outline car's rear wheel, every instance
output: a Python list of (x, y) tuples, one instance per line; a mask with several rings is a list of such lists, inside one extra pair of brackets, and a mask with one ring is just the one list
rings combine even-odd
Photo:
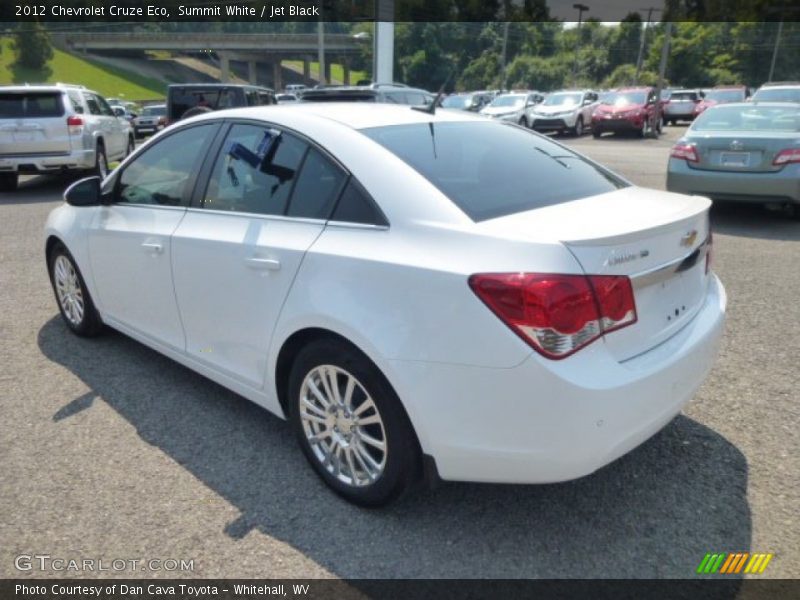
[(599, 139), (601, 137), (602, 133), (603, 132), (599, 129), (593, 127), (592, 130), (592, 135), (595, 139)]
[(528, 126), (528, 122), (525, 116), (521, 117), (518, 123), (521, 126), (527, 128)]
[(288, 393), (289, 415), (304, 454), (320, 477), (336, 492), (351, 502), (363, 506), (382, 506), (394, 500), (410, 487), (420, 474), (420, 452), (414, 431), (394, 391), (375, 365), (351, 346), (333, 339), (323, 339), (311, 343), (300, 351), (293, 364), (289, 378)]
[(128, 141), (124, 157), (126, 158), (132, 154), (135, 148), (135, 144), (134, 137), (130, 136), (128, 140)]
[(72, 256), (63, 245), (59, 244), (49, 254), (49, 270), (51, 281), (60, 312), (65, 323), (77, 335), (88, 337), (96, 335), (102, 330), (103, 324), (86, 287), (84, 280)]
[(18, 173), (4, 173), (0, 175), (0, 191), (4, 192), (8, 192), (15, 191), (18, 186)]

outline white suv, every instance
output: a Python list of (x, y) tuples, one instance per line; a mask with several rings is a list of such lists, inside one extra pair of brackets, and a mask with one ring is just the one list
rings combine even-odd
[(564, 90), (549, 94), (541, 104), (537, 105), (533, 113), (532, 128), (538, 131), (544, 131), (569, 132), (578, 136), (582, 135), (587, 126), (591, 126), (592, 116), (599, 103), (599, 98), (596, 92), (589, 90)]
[(70, 171), (92, 171), (103, 178), (108, 172), (108, 162), (122, 159), (134, 149), (134, 137), (130, 124), (123, 118), (118, 118), (103, 97), (80, 86), (56, 84), (28, 86), (0, 86), (0, 191), (16, 190), (19, 173), (54, 173)]

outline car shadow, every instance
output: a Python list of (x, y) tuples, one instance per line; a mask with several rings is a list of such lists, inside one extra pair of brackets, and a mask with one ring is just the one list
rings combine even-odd
[(81, 379), (92, 391), (67, 401), (52, 417), (58, 423), (103, 401), (134, 426), (142, 440), (158, 448), (238, 509), (240, 516), (225, 527), (225, 533), (238, 540), (255, 530), (286, 542), (334, 574), (348, 578), (629, 578), (692, 577), (707, 551), (750, 551), (751, 516), (747, 498), (748, 466), (744, 455), (721, 435), (691, 419), (681, 415), (643, 446), (594, 474), (570, 483), (530, 486), (445, 483), (433, 489), (416, 492), (385, 509), (367, 510), (354, 507), (331, 493), (308, 467), (287, 425), (264, 410), (123, 335), (110, 330), (91, 341), (72, 336), (57, 316), (38, 331), (38, 344), (43, 354)]
[(43, 203), (52, 202), (57, 199), (61, 200), (61, 195), (68, 186), (82, 177), (81, 175), (71, 174), (55, 174), (51, 175), (20, 176), (18, 189), (12, 192), (6, 192), (0, 193), (0, 204), (6, 205)]
[[(733, 236), (784, 241), (800, 241), (800, 218), (792, 215), (790, 211), (785, 209), (771, 210), (759, 204), (736, 202), (727, 202), (713, 201), (711, 213), (712, 228), (714, 232)], [(795, 208), (800, 217), (800, 206)]]

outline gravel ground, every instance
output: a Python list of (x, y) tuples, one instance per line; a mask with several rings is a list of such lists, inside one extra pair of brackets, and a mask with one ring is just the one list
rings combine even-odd
[[(366, 511), (349, 505), (328, 492), (307, 466), (284, 423), (250, 403), (116, 332), (89, 341), (70, 335), (60, 321), (44, 268), (42, 227), (48, 212), (59, 202), (65, 180), (28, 177), (17, 193), (0, 195), (0, 503), (0, 576), (78, 576), (78, 572), (15, 568), (16, 555), (43, 554), (66, 559), (193, 559), (192, 571), (173, 572), (132, 569), (104, 572), (106, 576), (293, 577), (690, 577), (706, 551), (775, 552), (765, 577), (796, 577), (800, 572), (800, 417), (797, 368), (800, 345), (800, 223), (754, 206), (714, 207), (714, 264), (729, 293), (729, 317), (721, 355), (710, 377), (685, 412), (640, 448), (591, 476), (566, 484), (535, 486), (449, 484), (413, 495), (386, 510)], [(659, 141), (618, 138), (563, 140), (640, 184), (663, 189), (667, 150), (683, 128), (672, 128)]]

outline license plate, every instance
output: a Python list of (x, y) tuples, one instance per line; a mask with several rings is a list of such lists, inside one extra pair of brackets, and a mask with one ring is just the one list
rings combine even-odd
[(14, 142), (26, 142), (34, 140), (34, 134), (30, 132), (18, 132), (13, 134)]
[(723, 166), (738, 167), (746, 166), (749, 162), (750, 153), (744, 152), (723, 152), (721, 155), (721, 163)]

